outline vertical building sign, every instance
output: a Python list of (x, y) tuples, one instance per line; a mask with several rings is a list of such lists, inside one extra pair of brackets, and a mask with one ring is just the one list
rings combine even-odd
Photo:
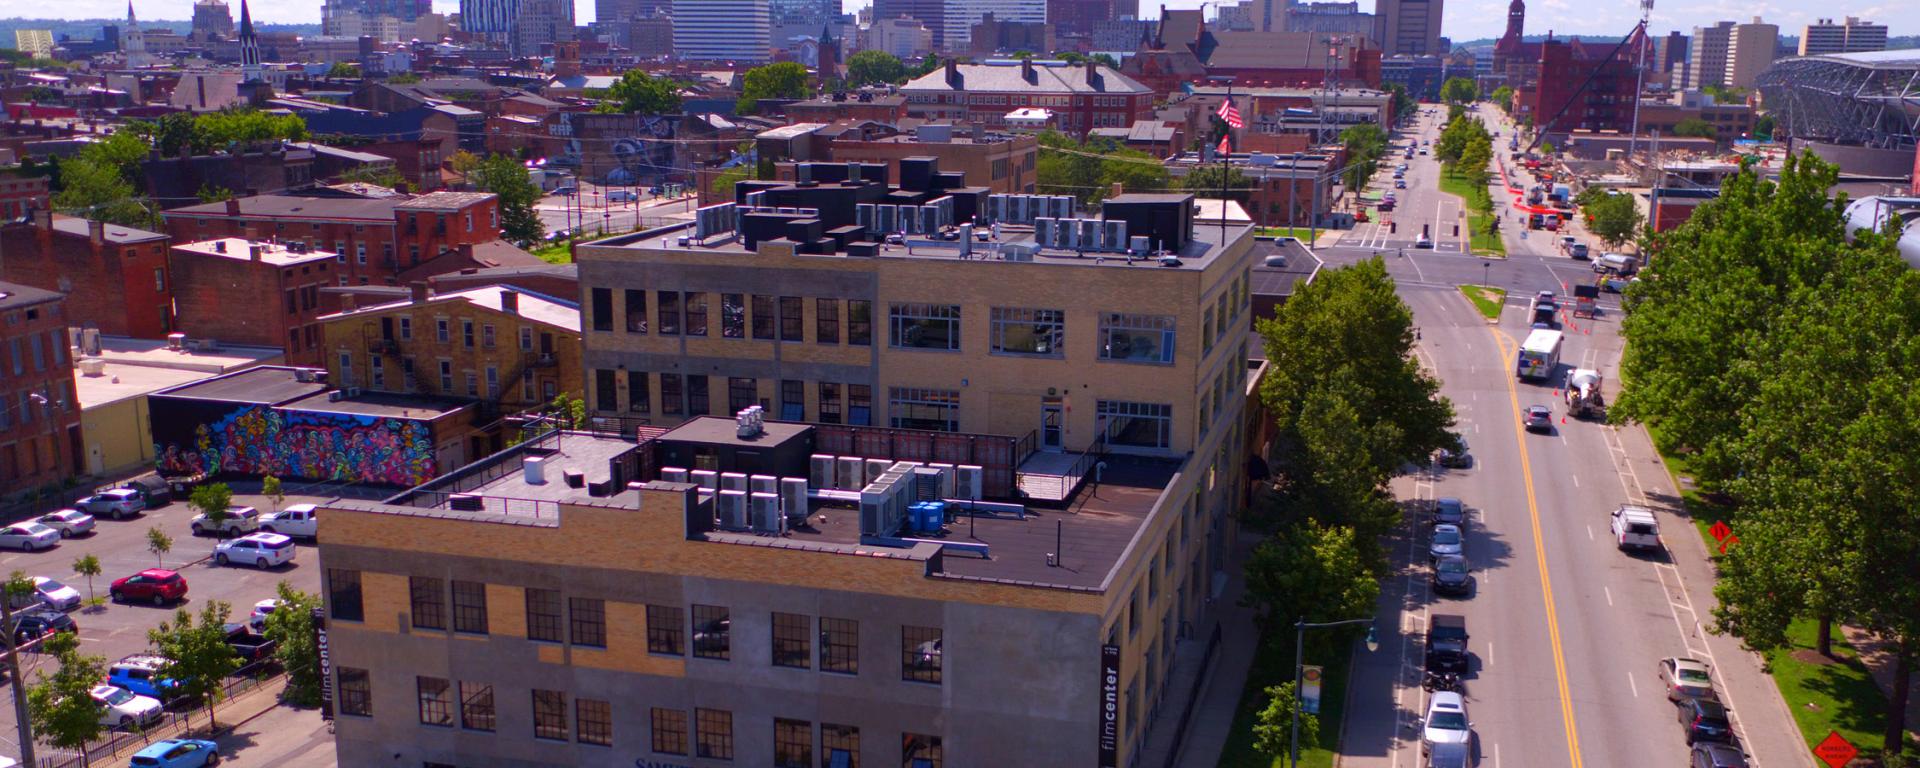
[(1118, 645), (1106, 644), (1101, 647), (1101, 707), (1099, 721), (1099, 768), (1118, 768), (1119, 727), (1120, 707), (1119, 701), (1120, 689), (1120, 649)]
[(316, 607), (311, 613), (322, 700), (320, 709), (323, 720), (331, 720), (333, 716), (333, 681), (331, 673), (330, 654), (324, 609)]

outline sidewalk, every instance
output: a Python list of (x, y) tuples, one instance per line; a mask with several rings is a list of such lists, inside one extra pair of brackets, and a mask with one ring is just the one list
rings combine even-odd
[[(154, 741), (175, 738), (204, 736), (206, 725), (206, 708), (202, 706), (190, 711), (179, 713), (178, 717), (139, 734), (118, 733), (115, 738), (95, 745), (88, 750), (92, 762), (114, 761), (138, 751)], [(216, 720), (221, 726), (219, 733), (224, 735), (273, 710), (279, 705), (279, 697), (285, 683), (284, 675), (278, 675), (215, 705)], [(41, 768), (62, 768), (81, 765), (78, 754), (60, 752), (41, 745)]]
[[(1894, 683), (1893, 660), (1889, 643), (1863, 630), (1849, 626), (1843, 626), (1841, 630), (1844, 641), (1858, 652), (1861, 660), (1883, 693), (1891, 690)], [(1911, 683), (1913, 693), (1909, 697), (1906, 717), (1907, 729), (1910, 734), (1920, 734), (1920, 669), (1911, 670)]]

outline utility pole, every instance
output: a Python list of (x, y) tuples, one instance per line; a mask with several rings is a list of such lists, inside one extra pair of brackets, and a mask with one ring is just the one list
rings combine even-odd
[(10, 580), (0, 590), (0, 636), (0, 643), (4, 644), (18, 731), (19, 744), (21, 752), (21, 766), (37, 766), (34, 738), (22, 672), (15, 640), (12, 602), (15, 584)]

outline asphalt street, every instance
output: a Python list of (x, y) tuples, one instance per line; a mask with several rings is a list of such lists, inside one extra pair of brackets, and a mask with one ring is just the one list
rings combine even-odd
[[(1350, 768), (1421, 767), (1418, 724), (1428, 698), (1420, 686), (1424, 628), (1434, 612), (1463, 615), (1470, 631), (1472, 663), (1465, 685), (1480, 767), (1685, 765), (1688, 752), (1676, 714), (1656, 674), (1659, 659), (1680, 655), (1707, 661), (1755, 766), (1799, 768), (1813, 764), (1777, 691), (1735, 639), (1710, 636), (1711, 571), (1701, 539), (1679, 510), (1671, 485), (1642, 429), (1567, 418), (1557, 385), (1574, 366), (1601, 370), (1611, 400), (1621, 352), (1617, 296), (1603, 295), (1598, 318), (1560, 317), (1566, 340), (1558, 376), (1542, 384), (1518, 381), (1512, 371), (1519, 341), (1527, 335), (1526, 302), (1539, 289), (1569, 296), (1571, 284), (1593, 279), (1590, 265), (1555, 254), (1558, 233), (1507, 231), (1508, 259), (1481, 259), (1465, 254), (1452, 228), (1459, 204), (1435, 189), (1439, 166), (1429, 155), (1409, 160), (1408, 189), (1398, 190), (1397, 233), (1363, 226), (1318, 252), (1330, 269), (1381, 253), (1420, 329), (1419, 359), (1442, 381), (1474, 460), (1468, 469), (1422, 471), (1396, 480), (1394, 489), (1409, 510), (1409, 524), (1393, 545), (1399, 571), (1382, 589), (1379, 651), (1357, 656), (1341, 765)], [(1435, 497), (1460, 497), (1471, 512), (1467, 555), (1476, 576), (1468, 598), (1437, 598), (1428, 587), (1425, 526), (1418, 510)], [(1624, 502), (1653, 507), (1667, 548), (1650, 556), (1622, 554), (1609, 538), (1608, 515)], [(1489, 284), (1508, 290), (1506, 310), (1497, 323), (1488, 323), (1456, 289), (1462, 283)], [(1547, 404), (1555, 414), (1551, 434), (1526, 433), (1519, 424), (1523, 407)], [(1418, 134), (1437, 140), (1437, 118), (1423, 116)], [(1424, 226), (1434, 235), (1434, 249), (1411, 248)], [(1512, 126), (1501, 126), (1500, 151)]]
[[(677, 198), (663, 198), (649, 195), (644, 187), (601, 187), (585, 183), (577, 196), (547, 195), (536, 202), (535, 210), (550, 234), (564, 230), (597, 233), (609, 232), (616, 233), (631, 231), (641, 223), (676, 216), (690, 216), (697, 204), (693, 195)], [(635, 192), (640, 199), (632, 201), (609, 201), (607, 193), (613, 191)]]

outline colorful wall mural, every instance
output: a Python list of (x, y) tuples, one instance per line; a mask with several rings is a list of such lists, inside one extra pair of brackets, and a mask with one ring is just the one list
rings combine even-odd
[(165, 474), (235, 474), (261, 476), (270, 474), (285, 479), (343, 481), (409, 487), (426, 482), (436, 475), (434, 444), (427, 422), (348, 414), (280, 410), (267, 406), (155, 397), (151, 413), (158, 469)]

